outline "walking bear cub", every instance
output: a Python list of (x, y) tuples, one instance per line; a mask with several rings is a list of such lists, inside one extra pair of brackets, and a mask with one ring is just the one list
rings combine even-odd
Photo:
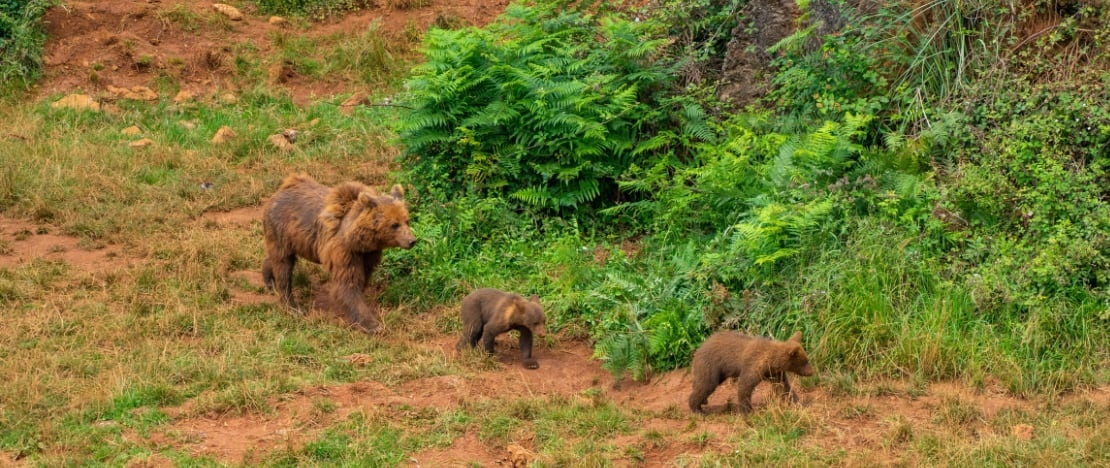
[(304, 175), (291, 175), (285, 179), (276, 193), (264, 206), (263, 231), (266, 256), (262, 268), (263, 279), (268, 287), (277, 291), (284, 304), (295, 308), (292, 292), (292, 272), (298, 257), (324, 266), (330, 276), (326, 291), (332, 305), (343, 310), (350, 321), (369, 333), (375, 333), (379, 326), (378, 318), (366, 301), (364, 290), (372, 274), (380, 262), (383, 249), (394, 247), (409, 249), (417, 242), (409, 226), (409, 215), (400, 185), (394, 185), (390, 194), (384, 195), (358, 182), (346, 182), (331, 188), (323, 185)]
[(461, 309), (463, 334), (456, 348), (460, 350), (465, 346), (476, 347), (480, 338), (486, 353), (494, 353), (495, 337), (510, 330), (517, 330), (519, 334), (519, 343), (523, 368), (534, 369), (539, 367), (538, 362), (532, 358), (532, 347), (533, 333), (541, 337), (546, 333), (545, 326), (546, 319), (541, 305), (537, 296), (526, 299), (518, 295), (490, 288), (482, 288), (474, 291), (463, 299)]
[(695, 412), (702, 412), (701, 407), (718, 386), (730, 377), (735, 377), (738, 385), (738, 403), (741, 413), (748, 414), (751, 410), (751, 396), (756, 386), (763, 380), (771, 381), (778, 396), (789, 394), (796, 398), (791, 392), (786, 373), (790, 372), (803, 376), (813, 375), (814, 371), (801, 344), (801, 332), (797, 332), (785, 342), (744, 335), (729, 331), (721, 331), (712, 335), (695, 352), (692, 363), (693, 389), (688, 401), (690, 409)]

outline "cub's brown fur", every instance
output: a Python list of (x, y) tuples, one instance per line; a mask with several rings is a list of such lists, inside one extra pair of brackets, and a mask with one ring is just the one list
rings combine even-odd
[(298, 257), (323, 265), (330, 275), (327, 291), (331, 303), (343, 310), (349, 320), (372, 334), (379, 326), (378, 318), (366, 301), (364, 290), (370, 277), (380, 262), (383, 249), (394, 247), (409, 249), (417, 241), (409, 226), (409, 215), (400, 185), (393, 185), (390, 195), (383, 195), (371, 188), (356, 182), (345, 182), (331, 189), (304, 175), (290, 175), (285, 180), (263, 209), (263, 231), (266, 255), (262, 268), (263, 277), (267, 286), (277, 291), (283, 303), (295, 308), (292, 292), (292, 271)]
[(791, 394), (786, 372), (791, 372), (803, 376), (813, 375), (814, 371), (801, 344), (801, 332), (797, 332), (788, 340), (784, 342), (744, 335), (729, 331), (722, 331), (714, 334), (705, 341), (694, 354), (692, 366), (693, 378), (693, 390), (688, 401), (690, 409), (695, 412), (702, 412), (701, 407), (716, 388), (728, 378), (735, 377), (738, 385), (739, 410), (746, 415), (751, 411), (751, 398), (753, 390), (763, 379), (772, 382), (778, 395)]
[(544, 336), (546, 319), (537, 295), (527, 300), (517, 294), (513, 294), (490, 288), (482, 288), (473, 292), (463, 299), (461, 309), (463, 332), (456, 348), (461, 350), (464, 346), (476, 347), (480, 337), (485, 352), (493, 354), (496, 336), (511, 330), (517, 330), (519, 334), (519, 342), (523, 367), (530, 369), (538, 369), (538, 362), (532, 358), (532, 345), (533, 333), (539, 336)]

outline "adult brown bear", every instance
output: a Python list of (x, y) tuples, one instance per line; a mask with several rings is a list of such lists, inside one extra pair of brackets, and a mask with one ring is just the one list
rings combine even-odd
[(330, 275), (326, 291), (331, 303), (344, 311), (348, 319), (368, 333), (376, 332), (380, 324), (375, 312), (367, 303), (364, 291), (372, 274), (380, 262), (383, 249), (395, 247), (410, 249), (417, 240), (409, 225), (409, 215), (400, 185), (394, 185), (390, 194), (384, 195), (358, 182), (345, 182), (333, 188), (322, 185), (305, 175), (291, 175), (285, 179), (276, 193), (265, 205), (263, 215), (263, 232), (266, 254), (262, 269), (263, 278), (267, 286), (277, 291), (284, 305), (295, 307), (292, 291), (292, 271), (298, 258), (323, 265)]

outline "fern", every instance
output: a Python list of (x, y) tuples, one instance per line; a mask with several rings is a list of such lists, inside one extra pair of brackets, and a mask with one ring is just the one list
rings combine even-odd
[[(533, 6), (512, 4), (501, 18), (485, 28), (428, 31), (424, 46), (425, 64), (417, 67), (407, 85), (413, 110), (403, 115), (398, 129), (404, 151), (400, 158), (414, 181), (425, 192), (446, 199), (474, 190), (478, 195), (509, 198), (542, 211), (558, 213), (592, 204), (608, 205), (618, 198), (619, 180), (634, 163), (664, 156), (688, 141), (714, 138), (705, 121), (705, 113), (695, 106), (661, 101), (659, 90), (670, 86), (675, 61), (660, 53), (667, 40), (652, 36), (659, 28), (606, 14), (586, 14), (545, 1)], [(681, 139), (653, 140), (655, 129), (669, 127), (674, 119), (686, 122)]]

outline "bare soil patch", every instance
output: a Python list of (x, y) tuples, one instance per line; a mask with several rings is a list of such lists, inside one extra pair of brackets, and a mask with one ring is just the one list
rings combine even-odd
[[(230, 21), (212, 9), (212, 1), (184, 0), (165, 2), (141, 0), (111, 0), (107, 1), (68, 1), (49, 10), (45, 17), (48, 39), (44, 52), (45, 76), (36, 87), (39, 96), (80, 91), (111, 99), (110, 87), (131, 89), (140, 85), (157, 91), (159, 82), (170, 83), (201, 98), (218, 96), (236, 88), (234, 81), (236, 48), (253, 48), (262, 56), (267, 56), (279, 48), (274, 39), (280, 36), (319, 38), (340, 34), (359, 35), (376, 21), (383, 35), (397, 37), (409, 31), (423, 32), (439, 18), (449, 18), (461, 24), (483, 25), (505, 10), (508, 0), (455, 2), (446, 0), (430, 0), (423, 7), (403, 9), (390, 8), (385, 1), (379, 6), (318, 23), (287, 22), (273, 25), (269, 16), (244, 8), (242, 21)], [(351, 84), (334, 79), (309, 80), (285, 70), (273, 69), (273, 86), (287, 90), (298, 103), (347, 91)]]
[(83, 245), (81, 238), (55, 233), (59, 230), (54, 227), (0, 216), (0, 267), (12, 268), (32, 263), (37, 260), (61, 261), (78, 271), (91, 272), (109, 272), (128, 267), (133, 263), (133, 259), (128, 258), (118, 246)]

